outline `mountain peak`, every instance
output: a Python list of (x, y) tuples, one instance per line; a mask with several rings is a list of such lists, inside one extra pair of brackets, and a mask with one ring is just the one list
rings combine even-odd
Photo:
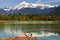
[(23, 6), (28, 5), (30, 4), (25, 1), (22, 2), (18, 5), (25, 5)]
[(53, 8), (57, 6), (46, 4), (39, 4), (29, 3), (25, 1), (22, 2), (17, 5), (11, 8), (14, 10), (16, 9), (19, 10), (22, 8), (28, 8), (26, 7), (33, 8), (38, 8), (42, 9), (49, 8)]
[(15, 6), (14, 7), (13, 9), (20, 9), (24, 7), (28, 7), (29, 4), (30, 6), (30, 4), (24, 1)]

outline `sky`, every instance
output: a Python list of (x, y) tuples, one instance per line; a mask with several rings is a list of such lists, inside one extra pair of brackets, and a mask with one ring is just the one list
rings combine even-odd
[(40, 3), (47, 4), (56, 5), (60, 5), (60, 0), (0, 0), (0, 8), (3, 8), (8, 6), (9, 7), (17, 5), (22, 2), (25, 1), (29, 3)]

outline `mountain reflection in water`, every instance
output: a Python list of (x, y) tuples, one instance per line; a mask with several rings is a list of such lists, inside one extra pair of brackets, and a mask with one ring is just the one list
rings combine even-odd
[[(1, 22), (0, 25), (0, 38), (5, 38), (12, 37), (21, 36), (25, 36), (24, 33), (25, 31), (32, 30), (28, 32), (26, 32), (26, 33), (29, 37), (31, 33), (32, 35), (32, 37), (36, 37), (36, 40), (59, 40), (60, 38), (60, 32), (59, 27), (60, 29), (60, 23), (59, 25), (60, 21), (58, 24), (58, 22), (55, 24), (18, 24), (20, 23), (14, 24), (15, 23), (14, 21), (11, 25), (11, 21), (10, 24), (4, 24), (7, 22)], [(8, 23), (9, 23), (9, 22), (8, 21)], [(44, 29), (45, 29), (45, 30), (44, 31)], [(50, 29), (51, 29), (51, 30), (50, 31)], [(53, 30), (52, 31), (52, 29), (53, 29)]]

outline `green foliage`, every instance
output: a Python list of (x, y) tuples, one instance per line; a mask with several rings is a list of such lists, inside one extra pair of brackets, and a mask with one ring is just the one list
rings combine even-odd
[(33, 14), (24, 15), (22, 14), (16, 15), (10, 14), (7, 16), (2, 15), (4, 14), (0, 14), (0, 20), (13, 20), (26, 21), (49, 21), (56, 20), (60, 20), (59, 16), (45, 16), (38, 14), (33, 15)]

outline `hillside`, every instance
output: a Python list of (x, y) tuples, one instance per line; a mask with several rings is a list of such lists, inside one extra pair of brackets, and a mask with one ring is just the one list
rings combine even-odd
[(56, 9), (46, 15), (53, 16), (60, 16), (60, 6), (56, 8)]
[(12, 13), (12, 14), (16, 14), (21, 13), (26, 15), (31, 13), (32, 14), (38, 14), (47, 15), (45, 14), (49, 13), (55, 9), (55, 7), (58, 7), (53, 5), (47, 4), (49, 5), (45, 4), (37, 4), (33, 3), (35, 4), (31, 3), (23, 2), (21, 3), (18, 4), (18, 5), (11, 7), (6, 7), (2, 9), (0, 9), (0, 13), (5, 14), (3, 15), (8, 15)]

